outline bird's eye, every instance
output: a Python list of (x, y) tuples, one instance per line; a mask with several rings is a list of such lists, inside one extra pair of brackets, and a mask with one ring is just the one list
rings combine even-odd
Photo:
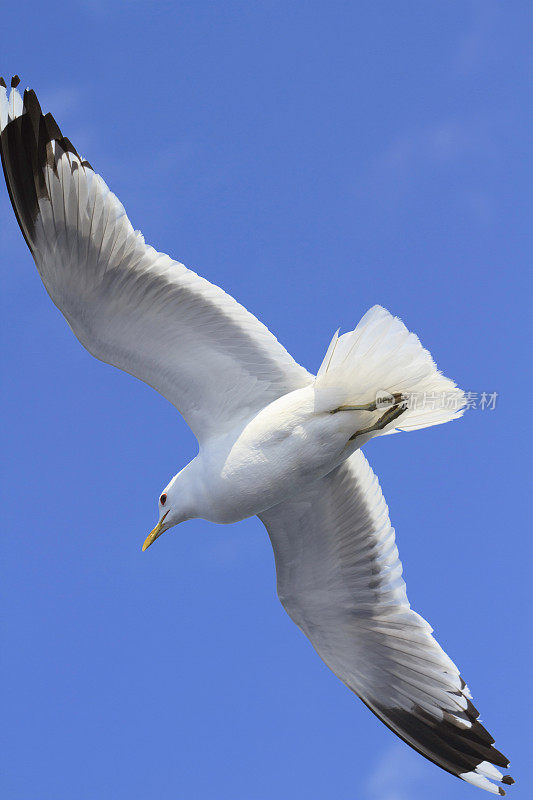
[(167, 498), (167, 497), (166, 493), (163, 493), (160, 497), (160, 503), (163, 507), (165, 505)]

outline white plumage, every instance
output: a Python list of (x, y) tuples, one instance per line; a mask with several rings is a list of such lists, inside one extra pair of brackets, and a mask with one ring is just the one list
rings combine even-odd
[(366, 314), (354, 331), (333, 338), (316, 378), (294, 360), (262, 323), (222, 290), (146, 244), (141, 234), (133, 229), (119, 200), (62, 134), (51, 114), (44, 115), (32, 90), (20, 95), (14, 78), (9, 98), (3, 80), (0, 84), (0, 144), (5, 177), (15, 213), (48, 292), (88, 351), (153, 386), (179, 410), (199, 440), (199, 455), (172, 479), (159, 499), (159, 521), (144, 547), (173, 525), (195, 516), (226, 523), (257, 514), (268, 530), (274, 550), (280, 601), (329, 667), (402, 739), (443, 768), (482, 788), (501, 794), (512, 779), (501, 772), (508, 764), (483, 726), (459, 671), (433, 638), (430, 625), (410, 608), (388, 510), (377, 481), (359, 447), (374, 436), (438, 424), (461, 416), (465, 395), (439, 372), (430, 354), (400, 320), (377, 305)]
[[(477, 720), (478, 713), (471, 703), (471, 695), (457, 668), (433, 637), (430, 625), (410, 608), (402, 575), (402, 568), (386, 504), (377, 480), (363, 453), (359, 450), (333, 472), (296, 498), (276, 506), (260, 515), (270, 535), (276, 559), (278, 595), (289, 615), (311, 641), (317, 652), (334, 673), (366, 703), (368, 707), (396, 733), (425, 756), (471, 783), (500, 794), (499, 789), (489, 779), (501, 781), (504, 776), (491, 762), (481, 761), (473, 771), (466, 768), (472, 738), (476, 743), (475, 754), (484, 752), (502, 767), (508, 762), (491, 747), (493, 740)], [(457, 766), (463, 761), (465, 766), (457, 773)]]

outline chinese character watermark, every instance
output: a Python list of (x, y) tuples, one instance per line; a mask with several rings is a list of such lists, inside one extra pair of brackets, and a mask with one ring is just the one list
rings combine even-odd
[[(407, 392), (401, 394), (401, 401), (409, 410), (434, 410), (443, 409), (455, 411), (463, 409), (495, 410), (497, 400), (500, 395), (496, 392), (463, 392), (459, 390), (451, 390), (440, 392)], [(393, 395), (390, 391), (381, 390), (376, 393), (375, 404), (377, 409), (386, 409), (398, 403), (399, 394)]]

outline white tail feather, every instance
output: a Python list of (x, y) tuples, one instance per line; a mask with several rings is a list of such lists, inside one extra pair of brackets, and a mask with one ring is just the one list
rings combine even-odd
[(461, 416), (464, 410), (465, 400), (464, 393), (438, 370), (428, 350), (424, 349), (415, 333), (410, 332), (399, 318), (393, 316), (384, 308), (376, 305), (367, 312), (354, 330), (339, 337), (337, 332), (331, 342), (316, 378), (317, 401), (323, 409), (349, 405), (361, 405), (373, 402), (380, 397), (402, 394), (408, 407), (397, 420), (383, 429), (382, 433), (391, 433), (398, 430), (410, 430), (443, 423)]

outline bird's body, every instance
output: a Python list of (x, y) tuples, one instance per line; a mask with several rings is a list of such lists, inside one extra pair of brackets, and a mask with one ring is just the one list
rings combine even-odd
[(282, 396), (261, 410), (243, 426), (208, 440), (196, 458), (177, 476), (173, 485), (179, 498), (182, 493), (191, 498), (194, 493), (194, 511), (190, 516), (199, 517), (218, 523), (232, 523), (258, 514), (300, 492), (330, 472), (358, 447), (357, 443), (349, 441), (350, 436), (366, 423), (364, 411), (344, 411), (334, 414), (316, 408), (316, 390), (312, 385)]
[(443, 423), (461, 416), (465, 401), (462, 391), (439, 372), (430, 354), (400, 320), (377, 305), (365, 314), (353, 332), (334, 336), (316, 377), (295, 361), (263, 324), (222, 290), (146, 244), (141, 234), (133, 229), (120, 202), (64, 136), (50, 114), (43, 115), (33, 90), (19, 95), (15, 77), (9, 97), (3, 79), (0, 83), (0, 146), (3, 168), (15, 214), (48, 292), (83, 345), (98, 358), (129, 372), (157, 389), (181, 412), (199, 441), (199, 454), (172, 479), (158, 500), (159, 522), (145, 542), (145, 550), (162, 532), (187, 519), (199, 517), (218, 523), (231, 523), (257, 514), (267, 528), (274, 550), (279, 600), (334, 673), (386, 724), (412, 747), (447, 771), (498, 795), (514, 780), (501, 772), (509, 764), (479, 720), (469, 691), (458, 670), (433, 637), (431, 626), (409, 607), (393, 530), (379, 484), (360, 449), (371, 437)]

